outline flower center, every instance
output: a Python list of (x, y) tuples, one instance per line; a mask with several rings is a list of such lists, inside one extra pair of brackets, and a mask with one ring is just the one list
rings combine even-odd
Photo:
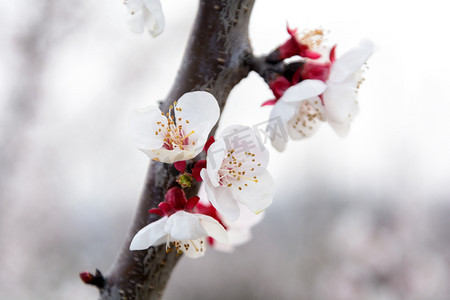
[(255, 154), (248, 152), (235, 153), (234, 149), (231, 150), (228, 150), (228, 152), (222, 163), (222, 167), (218, 170), (219, 178), (219, 183), (223, 186), (229, 187), (236, 186), (240, 190), (248, 186), (247, 181), (258, 182), (257, 176), (249, 176), (245, 174), (254, 171), (256, 166), (261, 166), (261, 163), (258, 163), (255, 158)]
[(318, 28), (319, 29), (307, 30), (303, 31), (298, 38), (301, 43), (306, 45), (311, 49), (312, 49), (321, 45), (324, 39), (324, 32), (322, 29)]
[[(175, 120), (175, 116), (173, 110), (174, 109), (181, 112), (182, 108), (177, 107), (177, 103), (175, 100), (174, 105), (169, 106), (169, 112), (165, 114), (162, 112), (161, 114), (167, 118), (167, 124), (163, 124), (162, 122), (156, 122), (159, 128), (155, 133), (155, 135), (162, 135), (164, 143), (163, 147), (169, 150), (177, 149), (184, 150), (186, 145), (189, 145), (189, 136), (194, 135), (194, 130), (187, 134), (185, 132), (183, 129), (183, 119), (180, 117)], [(184, 122), (189, 124), (189, 120), (185, 119)], [(192, 141), (191, 145), (195, 145), (195, 141)]]
[(166, 252), (168, 253), (172, 251), (172, 245), (175, 246), (175, 251), (176, 249), (177, 254), (181, 254), (184, 252), (192, 251), (199, 252), (204, 252), (205, 250), (205, 243), (204, 238), (200, 238), (195, 240), (170, 240), (170, 239), (169, 235), (167, 238), (166, 245)]
[(302, 102), (294, 117), (289, 121), (289, 125), (295, 130), (302, 136), (305, 137), (310, 136), (314, 132), (317, 127), (318, 120), (323, 121), (325, 120), (319, 108), (315, 107), (321, 105), (320, 100), (316, 98), (314, 107), (309, 101), (302, 101)]

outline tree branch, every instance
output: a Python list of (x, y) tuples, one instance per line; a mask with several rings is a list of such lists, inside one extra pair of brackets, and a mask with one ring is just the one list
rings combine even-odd
[[(186, 92), (202, 90), (212, 93), (216, 98), (221, 109), (223, 109), (231, 89), (242, 79), (246, 77), (251, 68), (247, 63), (252, 52), (248, 36), (248, 24), (254, 0), (200, 0), (197, 18), (176, 80), (166, 99), (161, 105), (161, 110), (167, 112), (170, 105)], [(148, 209), (155, 208), (163, 200), (166, 190), (174, 185), (178, 174), (173, 165), (152, 161), (150, 165), (145, 183), (134, 219), (124, 244), (112, 267), (104, 278), (99, 272), (91, 278), (96, 278), (96, 282), (102, 282), (98, 286), (100, 290), (100, 299), (132, 299), (139, 300), (160, 299), (171, 273), (179, 258), (175, 251), (166, 254), (165, 245), (150, 248), (143, 251), (129, 251), (130, 241), (139, 229), (156, 220), (160, 217), (148, 213)], [(185, 191), (188, 198), (198, 193), (198, 184)], [(210, 132), (213, 136), (218, 125)], [(192, 167), (193, 160), (187, 164)]]

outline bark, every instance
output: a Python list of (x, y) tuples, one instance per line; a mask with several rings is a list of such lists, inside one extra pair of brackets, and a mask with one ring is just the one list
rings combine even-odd
[[(161, 103), (161, 109), (167, 112), (169, 106), (183, 94), (190, 91), (203, 90), (212, 93), (216, 98), (222, 111), (232, 88), (250, 72), (249, 59), (253, 56), (248, 36), (248, 24), (254, 0), (200, 0), (198, 13), (177, 78), (165, 101)], [(137, 300), (160, 299), (173, 269), (180, 257), (174, 251), (166, 253), (165, 245), (150, 248), (143, 251), (129, 251), (130, 241), (137, 231), (160, 217), (148, 213), (149, 208), (155, 208), (164, 198), (166, 190), (175, 184), (175, 179), (178, 174), (173, 165), (152, 161), (150, 165), (138, 207), (128, 235), (120, 252), (111, 268), (104, 278), (99, 271), (92, 277), (81, 277), (84, 281), (97, 286), (100, 290), (100, 299), (133, 299)], [(198, 186), (194, 185), (185, 192), (188, 198), (198, 193)], [(212, 130), (211, 135), (215, 132), (216, 127)], [(187, 166), (192, 166), (193, 160)]]

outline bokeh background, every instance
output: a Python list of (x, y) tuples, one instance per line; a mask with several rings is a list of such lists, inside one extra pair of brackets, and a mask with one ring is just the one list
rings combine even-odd
[[(286, 22), (300, 29), (321, 27), (330, 31), (328, 38), (330, 44), (338, 43), (338, 55), (365, 38), (371, 39), (377, 46), (360, 93), (360, 112), (348, 137), (340, 140), (326, 123), (313, 138), (289, 144), (284, 154), (271, 151), (270, 169), (277, 182), (276, 196), (263, 221), (254, 228), (252, 241), (236, 249), (233, 254), (210, 251), (200, 260), (182, 259), (174, 271), (164, 299), (194, 299), (417, 300), (450, 300), (450, 123), (448, 39), (446, 31), (450, 24), (443, 1), (338, 1), (256, 0), (249, 31), (256, 54), (266, 53), (287, 39)], [(78, 277), (79, 271), (99, 269), (107, 271), (123, 241), (136, 206), (148, 163), (147, 157), (135, 149), (128, 133), (128, 115), (132, 108), (163, 99), (173, 83), (196, 11), (197, 0), (162, 0), (167, 22), (165, 33), (155, 39), (129, 32), (126, 25), (127, 12), (121, 1), (96, 1), (18, 0), (0, 2), (0, 299), (97, 299), (97, 290), (82, 284)], [(260, 108), (261, 102), (273, 96), (258, 75), (252, 73), (233, 90), (224, 112), (220, 128), (236, 123), (254, 125), (267, 120), (270, 108)]]

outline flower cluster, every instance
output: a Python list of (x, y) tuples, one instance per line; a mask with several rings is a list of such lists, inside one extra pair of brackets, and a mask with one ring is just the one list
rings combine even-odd
[[(290, 138), (296, 140), (312, 136), (317, 130), (321, 123), (327, 122), (339, 136), (343, 137), (348, 134), (351, 122), (358, 112), (357, 92), (363, 80), (361, 68), (372, 54), (374, 47), (370, 41), (364, 41), (337, 59), (335, 58), (336, 46), (332, 47), (329, 51), (328, 59), (319, 61), (319, 55), (310, 55), (317, 52), (310, 49), (319, 46), (322, 40), (319, 36), (311, 42), (295, 39), (295, 31), (287, 28), (291, 37), (283, 46), (291, 51), (277, 51), (281, 53), (286, 53), (290, 55), (279, 55), (279, 61), (294, 55), (302, 56), (302, 62), (290, 78), (282, 75), (276, 76), (269, 85), (275, 96), (273, 100), (266, 101), (263, 105), (272, 105), (271, 118), (280, 118)], [(284, 136), (271, 134), (272, 145), (279, 151), (285, 150), (287, 141)], [(315, 35), (310, 33), (305, 35), (310, 41)], [(292, 44), (304, 45), (302, 47), (286, 47)], [(322, 31), (314, 31), (320, 36)], [(302, 49), (302, 51), (295, 51), (291, 49)]]
[[(261, 217), (260, 213), (271, 205), (274, 194), (274, 181), (267, 170), (269, 153), (256, 133), (251, 127), (240, 125), (227, 126), (215, 139), (210, 135), (220, 116), (220, 109), (213, 95), (204, 91), (187, 92), (163, 112), (157, 106), (148, 106), (133, 112), (130, 119), (130, 129), (137, 147), (152, 160), (173, 165), (179, 174), (174, 183), (167, 187), (164, 201), (156, 208), (150, 209), (149, 213), (160, 215), (160, 219), (146, 226), (136, 233), (130, 245), (130, 250), (140, 250), (165, 243), (168, 252), (174, 247), (178, 253), (185, 253), (188, 257), (196, 258), (204, 255), (207, 242), (220, 250), (228, 250), (249, 239), (250, 227), (257, 223)], [(300, 33), (288, 28), (290, 38), (266, 57), (265, 62), (269, 64), (284, 65), (284, 59), (300, 56), (300, 61), (291, 63), (280, 73), (269, 74), (269, 86), (276, 97), (262, 105), (273, 105), (270, 118), (279, 120), (288, 135), (271, 134), (267, 128), (273, 147), (280, 151), (286, 148), (287, 136), (295, 140), (310, 137), (316, 132), (321, 123), (326, 122), (341, 136), (345, 136), (358, 109), (356, 98), (358, 88), (362, 81), (361, 68), (373, 52), (373, 45), (366, 41), (337, 59), (335, 58), (336, 46), (329, 49), (326, 56), (321, 54), (323, 37), (322, 29)], [(132, 14), (139, 12), (150, 32), (157, 33), (163, 26), (161, 7), (158, 0), (125, 0)], [(184, 190), (190, 188), (194, 183), (201, 184), (201, 198), (197, 196), (187, 199)], [(205, 159), (195, 159), (202, 151)]]
[[(274, 193), (273, 179), (267, 170), (269, 154), (259, 138), (250, 127), (238, 125), (227, 127), (216, 140), (207, 137), (219, 118), (220, 110), (215, 97), (208, 92), (198, 91), (185, 94), (171, 105), (168, 113), (163, 113), (155, 106), (150, 106), (134, 111), (130, 119), (130, 128), (137, 147), (153, 160), (173, 164), (180, 173), (176, 181), (179, 184), (168, 189), (165, 195), (165, 201), (160, 203), (158, 207), (148, 212), (160, 215), (162, 218), (142, 228), (134, 237), (130, 246), (130, 250), (140, 250), (165, 243), (169, 252), (173, 245), (178, 253), (184, 253), (188, 256), (194, 258), (202, 256), (206, 248), (205, 239), (223, 249), (227, 249), (246, 240), (249, 235), (249, 228), (256, 222), (247, 222), (247, 226), (235, 226), (234, 222), (245, 224), (239, 217), (248, 215), (249, 210), (256, 216), (271, 204)], [(183, 189), (191, 186), (193, 181), (203, 182), (204, 190), (203, 202), (199, 203), (199, 197), (193, 197), (187, 200)], [(186, 161), (194, 158), (202, 151), (206, 152), (206, 160), (198, 160), (191, 168), (187, 167)]]

